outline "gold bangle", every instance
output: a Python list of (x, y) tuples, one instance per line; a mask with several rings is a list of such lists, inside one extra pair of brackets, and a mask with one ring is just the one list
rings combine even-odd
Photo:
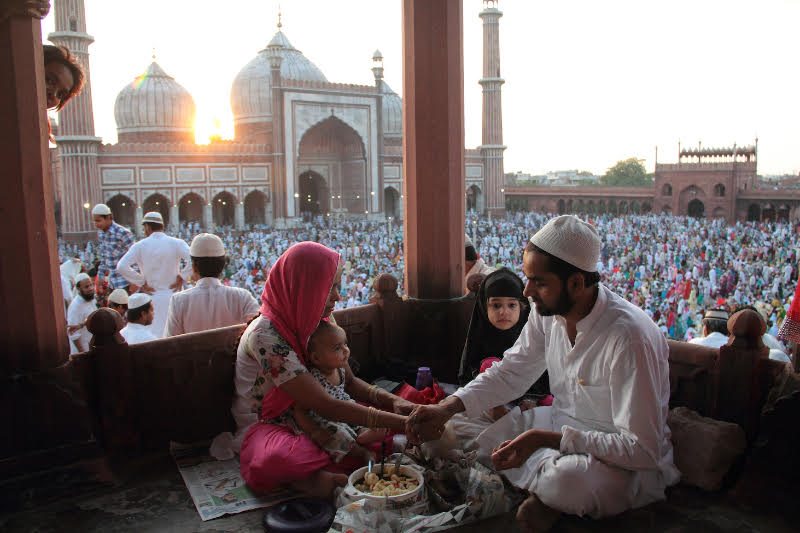
[(374, 430), (377, 426), (378, 420), (378, 413), (376, 408), (370, 406), (368, 409), (367, 420), (367, 427)]
[(377, 385), (373, 384), (374, 385), (371, 385), (369, 390), (368, 397), (370, 402), (376, 405), (380, 404), (378, 402), (378, 395), (379, 391)]

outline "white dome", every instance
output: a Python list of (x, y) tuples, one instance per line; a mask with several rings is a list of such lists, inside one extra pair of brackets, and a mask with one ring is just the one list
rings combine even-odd
[[(235, 123), (261, 122), (271, 120), (272, 113), (270, 64), (268, 52), (266, 47), (238, 73), (233, 83), (231, 94), (231, 104)], [(300, 80), (328, 82), (320, 69), (309, 60), (298, 50), (293, 47), (282, 31), (278, 31), (268, 45), (279, 47), (281, 60), (281, 78)]]
[(402, 136), (402, 99), (388, 85), (385, 81), (381, 81), (383, 134), (386, 136)]
[(119, 134), (146, 132), (192, 132), (195, 118), (195, 105), (192, 97), (188, 91), (165, 72), (157, 63), (153, 61), (144, 74), (137, 77), (117, 95), (114, 112)]

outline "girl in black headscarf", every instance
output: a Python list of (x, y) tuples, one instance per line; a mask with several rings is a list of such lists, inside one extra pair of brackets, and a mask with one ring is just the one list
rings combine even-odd
[[(515, 343), (528, 319), (531, 307), (523, 294), (524, 284), (516, 274), (507, 268), (501, 268), (487, 275), (478, 291), (459, 370), (459, 382), (461, 386), (465, 385), (486, 368), (491, 365), (492, 361), (501, 359), (505, 351)], [(549, 393), (548, 377), (546, 372), (533, 386), (529, 393), (535, 396), (544, 396)]]

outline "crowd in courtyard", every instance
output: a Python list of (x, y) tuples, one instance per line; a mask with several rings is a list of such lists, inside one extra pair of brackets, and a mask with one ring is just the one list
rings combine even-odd
[[(726, 224), (724, 220), (696, 219), (684, 217), (651, 215), (586, 215), (587, 220), (596, 226), (603, 242), (602, 257), (598, 269), (605, 285), (646, 311), (670, 339), (688, 340), (699, 335), (703, 311), (710, 308), (724, 308), (731, 311), (747, 304), (758, 308), (767, 320), (769, 331), (775, 336), (788, 308), (796, 283), (800, 239), (793, 223), (774, 222)], [(368, 304), (372, 282), (377, 275), (387, 273), (396, 276), (403, 293), (403, 231), (396, 221), (350, 220), (315, 217), (294, 228), (280, 229), (264, 226), (252, 226), (246, 232), (220, 227), (215, 232), (223, 240), (229, 259), (223, 275), (223, 284), (248, 289), (256, 298), (260, 297), (267, 274), (280, 255), (294, 242), (316, 241), (340, 252), (345, 260), (339, 309)], [(526, 242), (553, 214), (518, 213), (499, 218), (468, 214), (465, 230), (483, 260), (492, 267), (506, 266), (521, 275), (522, 250)], [(60, 259), (79, 258), (83, 269), (93, 275), (99, 252), (96, 242), (78, 245), (61, 241), (59, 245)], [(183, 223), (175, 236), (188, 242), (203, 230), (197, 222)]]

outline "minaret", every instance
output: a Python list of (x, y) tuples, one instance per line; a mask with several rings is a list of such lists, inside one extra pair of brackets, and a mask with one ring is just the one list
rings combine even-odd
[(88, 47), (95, 39), (86, 32), (84, 0), (55, 0), (55, 32), (49, 34), (48, 39), (55, 44), (66, 47), (84, 69), (85, 81), (82, 92), (71, 100), (59, 113), (58, 133), (56, 140), (63, 170), (62, 222), (62, 233), (66, 236), (78, 237), (91, 235), (95, 232), (91, 217), (91, 207), (103, 200), (96, 156), (102, 139), (95, 136), (92, 103)]
[(484, 9), (479, 15), (483, 22), (483, 76), (479, 82), (482, 87), (483, 100), (482, 117), (482, 144), (480, 149), (484, 165), (484, 187), (485, 207), (488, 212), (503, 212), (505, 208), (504, 189), (504, 172), (503, 155), (505, 148), (502, 135), (502, 115), (501, 88), (504, 81), (500, 75), (499, 22), (502, 13), (497, 7), (497, 0), (484, 0)]

